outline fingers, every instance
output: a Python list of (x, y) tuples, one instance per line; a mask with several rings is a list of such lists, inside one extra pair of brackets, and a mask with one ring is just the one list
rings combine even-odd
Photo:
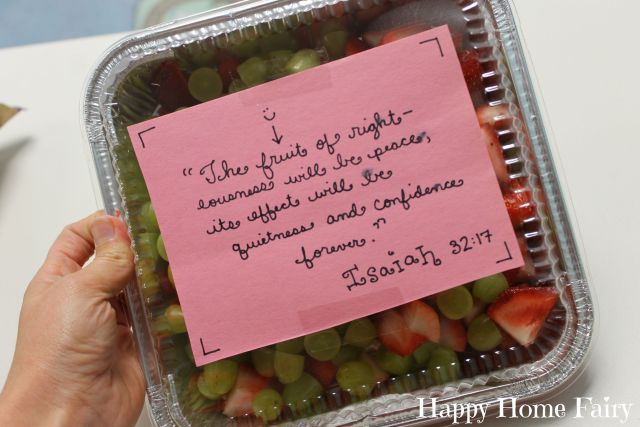
[(130, 242), (124, 225), (119, 219), (109, 216), (98, 216), (93, 220), (88, 229), (95, 248), (95, 258), (88, 266), (70, 275), (68, 279), (81, 289), (101, 298), (107, 298), (115, 296), (125, 287), (132, 277), (134, 268), (133, 263), (133, 254), (130, 247)]
[(73, 273), (81, 269), (94, 252), (94, 248), (93, 239), (89, 230), (92, 223), (99, 217), (105, 215), (103, 211), (98, 211), (87, 217), (64, 228), (51, 247), (49, 251), (46, 259), (38, 274), (39, 278), (43, 281), (49, 283), (60, 277)]

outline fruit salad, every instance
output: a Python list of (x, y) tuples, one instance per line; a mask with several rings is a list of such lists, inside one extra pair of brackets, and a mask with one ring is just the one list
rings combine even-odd
[[(532, 144), (500, 47), (491, 34), (486, 3), (463, 0), (398, 0), (367, 3), (340, 2), (285, 19), (275, 19), (255, 26), (181, 44), (138, 63), (126, 72), (115, 88), (109, 109), (113, 123), (111, 153), (122, 203), (121, 212), (129, 226), (136, 258), (137, 292), (154, 345), (154, 360), (165, 383), (163, 399), (173, 401), (181, 419), (191, 425), (264, 425), (304, 419), (366, 402), (381, 396), (432, 390), (540, 360), (559, 343), (568, 318), (557, 283), (564, 266), (557, 252), (554, 227), (530, 152)], [(126, 126), (245, 90), (262, 83), (321, 66), (444, 24), (449, 25), (468, 90), (476, 111), (479, 127), (525, 261), (524, 267), (483, 278), (407, 304), (322, 331), (252, 351), (196, 368), (172, 272), (149, 194), (126, 130)]]

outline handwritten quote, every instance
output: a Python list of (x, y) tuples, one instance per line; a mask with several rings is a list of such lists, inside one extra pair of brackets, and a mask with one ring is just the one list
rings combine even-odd
[(522, 264), (517, 244), (447, 27), (441, 27), (360, 54), (129, 127), (129, 132), (155, 208), (193, 348), (198, 365), (354, 320)]

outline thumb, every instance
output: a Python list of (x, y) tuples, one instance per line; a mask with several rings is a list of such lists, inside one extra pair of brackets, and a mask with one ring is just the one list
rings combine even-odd
[(73, 274), (73, 279), (81, 289), (97, 292), (102, 297), (111, 297), (116, 295), (130, 282), (134, 270), (133, 259), (133, 254), (130, 247), (130, 241), (123, 223), (114, 216), (98, 216), (90, 225), (89, 230), (95, 246), (95, 258), (87, 267)]

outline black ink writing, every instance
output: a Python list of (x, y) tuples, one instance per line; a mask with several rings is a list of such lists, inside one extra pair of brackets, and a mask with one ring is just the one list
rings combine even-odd
[(309, 180), (315, 177), (320, 177), (326, 175), (327, 171), (325, 167), (321, 167), (317, 162), (312, 165), (307, 167), (307, 169), (303, 172), (294, 176), (294, 175), (289, 176), (284, 183), (286, 185), (296, 184), (305, 181)]
[(431, 142), (431, 139), (424, 132), (417, 135), (412, 134), (408, 137), (401, 138), (399, 142), (392, 142), (381, 147), (376, 147), (372, 153), (367, 154), (367, 157), (371, 159), (376, 159), (377, 161), (381, 161), (381, 158), (384, 154), (401, 149), (404, 147), (408, 147), (412, 145), (417, 145), (422, 143), (426, 139), (427, 144)]
[(327, 152), (332, 156), (335, 152), (335, 147), (339, 142), (342, 136), (338, 133), (334, 134), (333, 142), (329, 142), (326, 132), (322, 138), (318, 139), (316, 143), (316, 147), (318, 150), (322, 150), (326, 148)]
[(301, 234), (313, 230), (315, 226), (313, 222), (312, 222), (307, 225), (304, 224), (281, 232), (274, 232), (268, 231), (263, 237), (262, 233), (257, 233), (260, 237), (256, 240), (251, 241), (247, 243), (234, 243), (232, 246), (232, 250), (238, 254), (242, 260), (247, 260), (249, 257), (249, 251), (276, 241), (287, 239)]
[[(319, 191), (315, 191), (313, 195), (308, 197), (309, 202), (314, 202), (330, 195), (334, 195), (345, 192), (350, 192), (353, 188), (353, 184), (345, 182), (345, 179), (339, 179), (341, 180), (331, 182), (333, 183), (324, 189)], [(330, 184), (327, 181), (326, 184)]]
[(225, 231), (234, 230), (240, 227), (241, 222), (238, 220), (234, 220), (228, 221), (221, 219), (211, 221), (213, 222), (211, 228), (207, 229), (206, 233), (210, 235)]
[(246, 165), (234, 167), (229, 166), (226, 160), (222, 160), (220, 163), (220, 171), (217, 171), (215, 167), (216, 160), (214, 159), (205, 165), (200, 169), (199, 174), (204, 177), (207, 183), (214, 184), (217, 182), (221, 182), (235, 176), (239, 176), (246, 175), (250, 168)]
[(382, 170), (378, 172), (374, 172), (372, 169), (368, 169), (363, 172), (362, 176), (363, 176), (364, 180), (361, 184), (361, 186), (365, 187), (371, 184), (378, 182), (379, 179), (386, 180), (393, 176), (392, 170)]
[(327, 224), (334, 224), (341, 221), (362, 216), (366, 213), (366, 206), (362, 206), (358, 207), (356, 203), (353, 203), (350, 210), (346, 212), (342, 212), (337, 214), (329, 214), (326, 219)]
[(334, 171), (335, 170), (339, 170), (343, 168), (347, 167), (351, 165), (359, 165), (362, 161), (362, 157), (360, 156), (352, 156), (343, 159), (342, 155), (339, 152), (336, 156), (336, 162), (337, 164), (333, 166)]
[(200, 199), (198, 203), (198, 210), (213, 208), (220, 205), (231, 202), (238, 199), (247, 198), (262, 192), (270, 191), (274, 189), (274, 184), (273, 180), (268, 182), (261, 182), (245, 190), (237, 190), (231, 193), (218, 197), (207, 200)]
[(304, 264), (308, 270), (315, 267), (315, 261), (325, 255), (329, 255), (355, 248), (366, 246), (366, 239), (354, 239), (350, 241), (330, 246), (324, 246), (309, 252), (312, 254), (309, 256), (305, 247), (301, 245), (301, 258), (295, 260), (295, 264)]
[[(383, 117), (376, 111), (373, 116), (373, 120), (363, 125), (352, 126), (348, 136), (351, 139), (373, 133), (374, 140), (378, 140), (381, 135), (381, 130), (386, 127), (397, 126), (402, 123), (402, 117), (398, 116), (390, 109), (385, 117)], [(366, 122), (367, 118), (362, 119)]]
[(270, 180), (273, 179), (274, 175), (273, 167), (283, 163), (294, 158), (307, 157), (308, 151), (297, 143), (290, 151), (282, 154), (272, 155), (268, 155), (264, 152), (261, 153), (261, 162), (255, 167), (261, 170), (266, 178)]
[(464, 179), (453, 179), (442, 183), (436, 183), (430, 186), (426, 186), (424, 187), (419, 185), (413, 190), (402, 188), (399, 195), (394, 197), (382, 199), (375, 199), (374, 204), (374, 208), (379, 211), (387, 209), (400, 204), (405, 210), (409, 210), (411, 207), (411, 202), (434, 193), (442, 192), (448, 190), (462, 187), (464, 184)]
[[(365, 270), (365, 274), (357, 274), (360, 270), (359, 266), (356, 264), (351, 268), (341, 273), (341, 277), (348, 280), (347, 289), (350, 291), (355, 287), (366, 285), (368, 283), (374, 284), (387, 277), (395, 276), (404, 272), (410, 267), (415, 266), (425, 267), (429, 265), (437, 267), (442, 264), (442, 260), (436, 256), (433, 250), (425, 249), (423, 244), (416, 247), (414, 253), (410, 253), (404, 256), (396, 257), (389, 264), (374, 266), (370, 266)], [(395, 256), (395, 251), (388, 251), (387, 255), (391, 257)]]
[(267, 202), (258, 206), (258, 208), (253, 210), (247, 217), (248, 221), (252, 222), (259, 219), (266, 224), (271, 221), (277, 219), (278, 213), (288, 209), (297, 207), (301, 204), (299, 198), (294, 198), (288, 193), (284, 202), (277, 204), (271, 204)]

